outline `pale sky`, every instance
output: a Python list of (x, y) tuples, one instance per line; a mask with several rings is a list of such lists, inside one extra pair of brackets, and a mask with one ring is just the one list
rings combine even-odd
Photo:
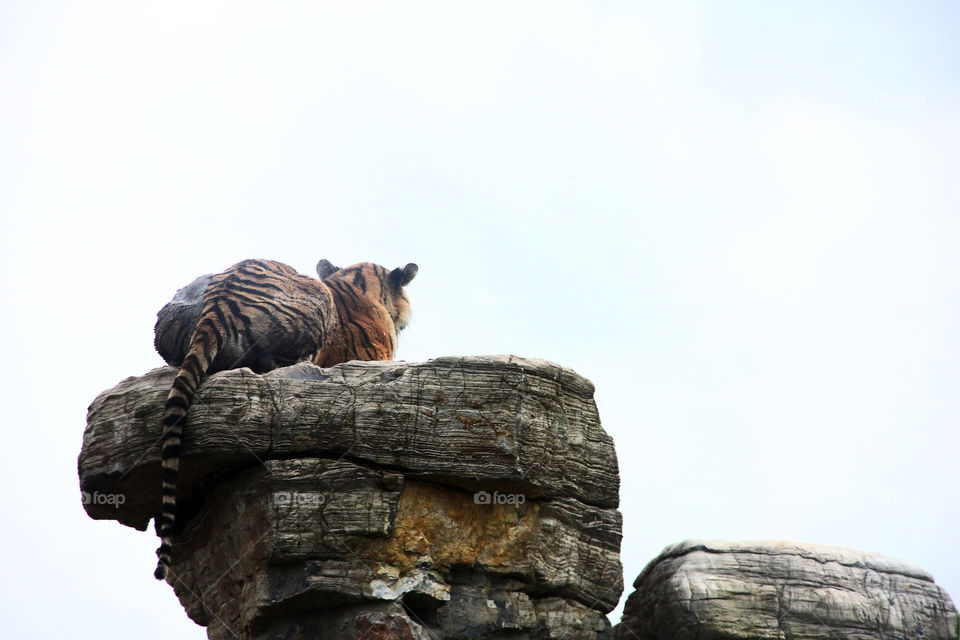
[(4, 421), (0, 619), (9, 638), (205, 638), (205, 631), (188, 620), (169, 587), (153, 579), (154, 535), (85, 517), (75, 472), (87, 407), (100, 392), (163, 363), (152, 347), (155, 312), (188, 281), (250, 257), (277, 259), (310, 274), (321, 256), (341, 265), (370, 260), (392, 267), (415, 261), (421, 270), (409, 289), (414, 320), (401, 337), (398, 358), (417, 362), (440, 356), (508, 353), (557, 361), (594, 381), (603, 426), (614, 437), (620, 461), (626, 595), (635, 576), (664, 546), (688, 538), (781, 539), (849, 547), (884, 554), (924, 568), (952, 595), (960, 598), (960, 340), (960, 244), (960, 9), (957, 2), (667, 2), (432, 3), (64, 2), (5, 0), (0, 21), (0, 189)]

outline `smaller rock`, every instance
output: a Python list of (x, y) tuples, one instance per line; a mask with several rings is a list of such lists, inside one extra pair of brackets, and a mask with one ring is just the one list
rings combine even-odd
[(736, 542), (690, 540), (668, 547), (646, 567), (634, 583), (635, 590), (626, 601), (623, 618), (613, 631), (617, 640), (772, 639), (810, 640), (828, 638), (866, 640), (956, 640), (958, 614), (948, 595), (922, 570), (880, 555), (832, 547), (776, 541)]
[(160, 310), (155, 328), (155, 349), (169, 365), (179, 366), (189, 350), (190, 341), (199, 319), (203, 303), (202, 296), (214, 274), (206, 274), (197, 278), (189, 284), (177, 291), (173, 299)]

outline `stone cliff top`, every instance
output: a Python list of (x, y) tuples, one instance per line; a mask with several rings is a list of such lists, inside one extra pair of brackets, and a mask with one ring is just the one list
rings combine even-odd
[[(592, 506), (617, 507), (619, 479), (613, 441), (602, 429), (593, 399), (593, 384), (570, 369), (542, 360), (510, 356), (442, 357), (423, 363), (391, 362), (352, 362), (325, 369), (304, 363), (258, 375), (245, 368), (220, 372), (204, 380), (189, 412), (184, 431), (180, 484), (183, 497), (201, 489), (209, 477), (270, 459), (311, 456), (350, 460), (403, 470), (409, 474), (469, 490), (483, 486), (524, 493), (529, 497), (573, 498)], [(124, 380), (98, 397), (91, 405), (78, 464), (82, 490), (89, 495), (124, 495), (123, 505), (86, 500), (87, 513), (95, 519), (114, 519), (143, 531), (159, 506), (161, 414), (176, 368), (164, 367)]]

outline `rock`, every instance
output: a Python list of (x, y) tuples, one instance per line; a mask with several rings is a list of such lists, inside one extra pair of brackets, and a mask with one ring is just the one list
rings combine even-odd
[[(570, 370), (542, 360), (499, 356), (437, 359), (425, 363), (351, 362), (323, 370), (306, 362), (258, 376), (246, 368), (216, 373), (204, 381), (188, 416), (182, 452), (178, 522), (170, 581), (190, 617), (208, 628), (209, 638), (557, 638), (610, 639), (611, 627), (604, 614), (615, 607), (622, 591), (617, 463), (612, 441), (600, 426), (591, 383)], [(175, 370), (163, 368), (126, 380), (100, 395), (91, 406), (78, 467), (87, 513), (95, 519), (113, 519), (142, 530), (159, 509), (161, 413)]]
[(825, 546), (774, 541), (756, 542), (690, 541), (667, 547), (639, 576), (626, 603), (621, 623), (615, 627), (614, 636), (617, 640), (769, 639), (784, 638), (798, 640), (830, 638), (864, 640), (955, 640), (957, 636), (957, 612), (951, 600), (926, 572), (898, 561), (874, 554)]
[(155, 348), (167, 364), (179, 366), (189, 349), (190, 341), (199, 319), (202, 308), (202, 296), (214, 274), (207, 274), (197, 278), (185, 287), (178, 289), (173, 299), (158, 312), (158, 318), (155, 328)]
[[(619, 478), (613, 442), (600, 425), (591, 383), (573, 371), (545, 361), (507, 356), (439, 358), (426, 363), (350, 362), (323, 370), (306, 362), (259, 375), (245, 368), (219, 372), (203, 380), (185, 424), (179, 487), (184, 498), (201, 492), (210, 477), (267, 459), (322, 456), (399, 469), (411, 475), (472, 491), (485, 488), (506, 495), (522, 493), (527, 499), (569, 497), (591, 506), (614, 508), (618, 505)], [(122, 508), (93, 500), (84, 506), (92, 519), (114, 519), (143, 531), (157, 512), (162, 408), (177, 370), (168, 367), (154, 370), (139, 378), (129, 378), (101, 394), (90, 407), (78, 469), (84, 492), (125, 496)]]

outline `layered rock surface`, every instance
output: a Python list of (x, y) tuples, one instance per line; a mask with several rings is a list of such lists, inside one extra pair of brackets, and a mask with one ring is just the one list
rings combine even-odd
[(733, 542), (692, 540), (668, 547), (646, 567), (634, 583), (635, 591), (628, 597), (621, 622), (613, 635), (618, 640), (824, 639), (873, 640), (955, 640), (957, 636), (957, 612), (947, 594), (922, 570), (883, 556), (841, 548), (784, 542)]
[[(440, 359), (418, 364), (396, 362), (348, 363), (324, 370), (305, 363), (259, 375), (242, 368), (206, 378), (188, 414), (182, 451), (180, 529), (174, 544), (171, 582), (191, 618), (208, 627), (209, 638), (327, 638), (376, 637), (485, 638), (608, 638), (611, 630), (604, 614), (615, 606), (621, 593), (619, 482), (613, 442), (600, 426), (591, 383), (570, 370), (544, 361), (502, 356)], [(114, 519), (143, 531), (159, 507), (161, 413), (176, 370), (165, 367), (124, 381), (99, 396), (91, 406), (78, 470), (85, 495), (122, 496), (122, 500), (85, 500), (90, 517)]]

